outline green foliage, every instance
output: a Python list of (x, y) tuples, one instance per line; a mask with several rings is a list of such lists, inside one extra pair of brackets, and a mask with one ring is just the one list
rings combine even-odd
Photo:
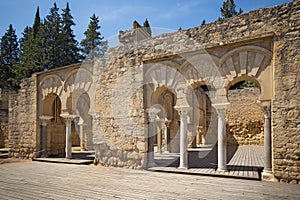
[(15, 28), (14, 30), (12, 24), (10, 24), (8, 29), (5, 34), (1, 39), (1, 49), (0, 53), (1, 57), (0, 70), (0, 88), (13, 89), (17, 89), (18, 87), (19, 79), (17, 79), (16, 75), (17, 67), (19, 63), (19, 57), (20, 51), (18, 43), (17, 35), (15, 33)]
[(204, 19), (201, 24), (201, 26), (206, 24), (206, 23), (205, 19)]
[(222, 18), (219, 18), (219, 20), (223, 18), (223, 19), (225, 18), (229, 18), (233, 16), (238, 15), (243, 13), (243, 11), (240, 7), (239, 12), (236, 11), (236, 6), (234, 2), (234, 0), (226, 0), (223, 4), (220, 10), (221, 12), (221, 14)]
[(44, 25), (45, 51), (45, 61), (47, 69), (51, 69), (56, 68), (62, 66), (61, 57), (63, 55), (63, 51), (61, 47), (62, 39), (60, 32), (61, 28), (61, 19), (59, 13), (58, 14), (59, 9), (56, 4), (55, 2), (54, 5), (50, 10), (49, 14), (46, 17), (44, 21)]
[(63, 9), (61, 24), (62, 24), (61, 33), (61, 44), (62, 52), (61, 61), (60, 65), (64, 66), (76, 63), (78, 63), (80, 59), (79, 49), (78, 47), (78, 43), (75, 38), (75, 36), (73, 33), (72, 26), (76, 25), (75, 24), (73, 20), (73, 18), (70, 12), (69, 4), (67, 3), (66, 9)]
[(237, 89), (250, 88), (257, 87), (259, 86), (255, 83), (250, 81), (241, 81), (233, 85), (229, 88), (230, 90)]
[(41, 21), (39, 12), (39, 8), (38, 6), (36, 13), (33, 26), (33, 33), (35, 38), (38, 33), (41, 23)]
[(152, 33), (148, 20), (147, 21), (147, 17), (143, 24), (143, 26), (146, 30), (146, 32), (148, 32), (151, 37)]
[(39, 14), (39, 9), (38, 7), (36, 14), (33, 26), (33, 28), (29, 27), (24, 28), (23, 36), (20, 40), (20, 47), (21, 51), (20, 58), (20, 63), (18, 69), (17, 76), (21, 79), (26, 77), (30, 77), (33, 73), (38, 72), (43, 70), (45, 65), (44, 52), (44, 38), (43, 25), (41, 22)]
[[(35, 16), (34, 22), (32, 27), (27, 26), (24, 30), (18, 45), (18, 39), (11, 24), (1, 40), (0, 59), (0, 88), (13, 89), (18, 89), (21, 79), (31, 76), (33, 73), (42, 71), (46, 69), (51, 69), (80, 62), (83, 58), (80, 52), (79, 44), (75, 38), (72, 28), (75, 25), (68, 2), (65, 9), (62, 9), (62, 15), (59, 14), (59, 9), (55, 2), (49, 13), (44, 19), (44, 21), (40, 19), (39, 6), (37, 9)], [(100, 20), (94, 14), (91, 18), (88, 30), (84, 33), (87, 37), (81, 42), (85, 56), (102, 56), (106, 54), (108, 47), (107, 41), (104, 41), (99, 31), (100, 27), (98, 24)]]
[(94, 13), (91, 18), (90, 16), (90, 21), (87, 29), (84, 33), (85, 37), (81, 42), (82, 49), (85, 59), (90, 60), (104, 56), (106, 53), (108, 48), (108, 44), (107, 41), (103, 41), (104, 37), (101, 37), (101, 32), (100, 34), (99, 30), (101, 27), (99, 24), (99, 19)]

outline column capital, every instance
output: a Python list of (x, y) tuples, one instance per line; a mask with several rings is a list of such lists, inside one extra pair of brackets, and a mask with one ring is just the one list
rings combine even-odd
[(165, 119), (165, 124), (167, 128), (169, 128), (171, 123), (171, 120)]
[(69, 123), (76, 117), (78, 116), (66, 113), (62, 113), (64, 114), (60, 114), (60, 117), (64, 118), (66, 121), (66, 122), (70, 122)]
[(231, 104), (228, 102), (224, 103), (216, 103), (211, 105), (216, 109), (216, 111), (219, 117), (225, 117), (226, 113), (227, 106)]
[(87, 126), (86, 122), (85, 124), (84, 121), (80, 116), (78, 123), (76, 123), (80, 126)]
[(270, 119), (271, 117), (271, 102), (269, 101), (262, 101), (260, 102), (261, 106), (262, 110), (263, 110), (265, 119)]
[(175, 108), (179, 113), (180, 115), (185, 116), (189, 113), (188, 112), (192, 109), (189, 105), (184, 105), (182, 106), (174, 106), (174, 110)]
[(161, 110), (155, 107), (151, 107), (147, 109), (148, 114), (149, 116), (149, 120), (150, 122), (154, 122), (156, 120), (157, 114), (157, 113), (161, 112), (159, 111)]
[(47, 126), (47, 122), (51, 120), (52, 118), (53, 120), (53, 116), (49, 116), (43, 115), (41, 116), (39, 116), (39, 118), (41, 121), (41, 125), (43, 126)]

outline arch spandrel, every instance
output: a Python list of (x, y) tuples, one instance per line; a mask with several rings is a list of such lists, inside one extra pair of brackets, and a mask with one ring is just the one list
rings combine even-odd
[[(66, 79), (63, 86), (64, 90), (63, 91), (62, 97), (63, 101), (62, 105), (62, 109), (69, 110), (76, 110), (77, 104), (77, 102), (81, 95), (84, 93), (88, 94), (90, 99), (93, 95), (93, 84), (93, 77), (91, 73), (91, 72), (86, 69), (82, 68), (79, 69), (74, 71), (69, 74)], [(92, 104), (90, 107), (90, 111), (91, 111), (94, 105)], [(70, 98), (72, 99), (71, 103), (68, 107), (68, 104), (70, 104)], [(72, 108), (69, 107), (71, 106)]]
[(62, 92), (63, 85), (63, 81), (62, 80), (58, 75), (53, 75), (53, 74), (47, 76), (40, 81), (38, 89), (39, 94), (41, 97), (41, 99), (45, 99), (47, 95), (51, 94), (55, 94), (58, 96), (60, 96)]
[(226, 81), (226, 89), (228, 90), (231, 85), (240, 81), (247, 80), (258, 83), (260, 86), (261, 93), (260, 100), (271, 100), (273, 97), (273, 83), (272, 58), (272, 52), (264, 48), (256, 46), (251, 45), (247, 45), (233, 49), (223, 56), (220, 60), (220, 71), (222, 71), (223, 77)]

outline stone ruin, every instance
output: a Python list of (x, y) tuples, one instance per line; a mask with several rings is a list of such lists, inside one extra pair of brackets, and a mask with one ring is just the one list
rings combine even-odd
[[(31, 158), (49, 155), (65, 154), (67, 158), (71, 157), (70, 147), (72, 143), (80, 146), (85, 149), (96, 149), (95, 161), (103, 165), (141, 169), (149, 167), (153, 161), (154, 143), (161, 150), (173, 152), (183, 151), (180, 158), (180, 167), (188, 167), (186, 148), (212, 143), (226, 154), (219, 154), (218, 170), (226, 170), (226, 155), (227, 144), (254, 145), (264, 145), (265, 151), (263, 179), (275, 180), (294, 183), (300, 183), (300, 126), (299, 107), (300, 97), (299, 93), (300, 81), (300, 39), (300, 0), (295, 0), (289, 3), (269, 8), (261, 9), (198, 27), (152, 37), (136, 25), (133, 29), (119, 33), (120, 45), (114, 48), (110, 48), (108, 56), (90, 61), (35, 74), (30, 78), (24, 79), (18, 92), (7, 95), (2, 92), (0, 101), (1, 115), (1, 145), (9, 148), (9, 156), (15, 158)], [(259, 84), (259, 90), (234, 92), (229, 91), (229, 87), (245, 79)], [(253, 111), (245, 116), (256, 115), (254, 119), (238, 118), (234, 110), (240, 105), (249, 106)], [(248, 112), (249, 109), (238, 109), (239, 114)], [(166, 133), (165, 137), (156, 135), (158, 131)], [(244, 99), (239, 101), (240, 92), (244, 94)], [(249, 99), (254, 100), (247, 105)]]

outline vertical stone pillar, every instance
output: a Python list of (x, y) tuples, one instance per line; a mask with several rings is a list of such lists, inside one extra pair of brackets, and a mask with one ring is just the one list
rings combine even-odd
[(66, 153), (65, 158), (67, 159), (71, 159), (72, 157), (72, 148), (71, 133), (71, 129), (72, 119), (68, 119), (70, 118), (66, 119), (66, 147), (65, 151)]
[(60, 116), (64, 118), (65, 119), (66, 127), (66, 140), (65, 157), (67, 159), (71, 159), (72, 157), (72, 149), (71, 132), (71, 127), (72, 121), (75, 117), (74, 115), (66, 114), (61, 114)]
[(187, 117), (188, 111), (192, 108), (188, 106), (175, 106), (174, 108), (179, 111), (180, 117), (180, 161), (179, 168), (182, 169), (187, 169), (188, 167), (188, 161), (187, 142)]
[(47, 122), (53, 118), (52, 116), (41, 116), (39, 117), (41, 121), (41, 137), (40, 135), (41, 141), (41, 157), (47, 157)]
[(152, 107), (148, 109), (149, 119), (148, 137), (148, 167), (151, 167), (156, 166), (154, 159), (154, 139), (156, 127), (156, 120), (157, 114), (160, 110), (156, 108)]
[(79, 131), (80, 131), (79, 135), (80, 141), (80, 147), (81, 151), (85, 151), (86, 149), (86, 135), (84, 131), (84, 126), (85, 128), (86, 124), (84, 124), (84, 122), (82, 118), (80, 118), (78, 123), (79, 127)]
[(226, 106), (230, 103), (219, 103), (221, 104), (216, 104), (212, 105), (216, 108), (216, 110), (218, 117), (218, 166), (217, 171), (227, 171), (227, 145), (226, 126), (226, 119), (225, 121), (226, 113)]
[(165, 143), (166, 147), (165, 152), (168, 153), (170, 152), (170, 126), (171, 120), (167, 120), (166, 118), (165, 123)]
[(262, 179), (265, 180), (275, 181), (275, 178), (272, 171), (272, 150), (271, 146), (272, 142), (271, 131), (271, 104), (268, 100), (268, 102), (262, 102), (262, 104), (261, 104), (264, 114), (264, 167), (262, 175)]
[(157, 136), (157, 149), (159, 154), (162, 154), (162, 135), (163, 127), (165, 126), (164, 124), (164, 120), (160, 120), (161, 125), (161, 129), (158, 131)]

